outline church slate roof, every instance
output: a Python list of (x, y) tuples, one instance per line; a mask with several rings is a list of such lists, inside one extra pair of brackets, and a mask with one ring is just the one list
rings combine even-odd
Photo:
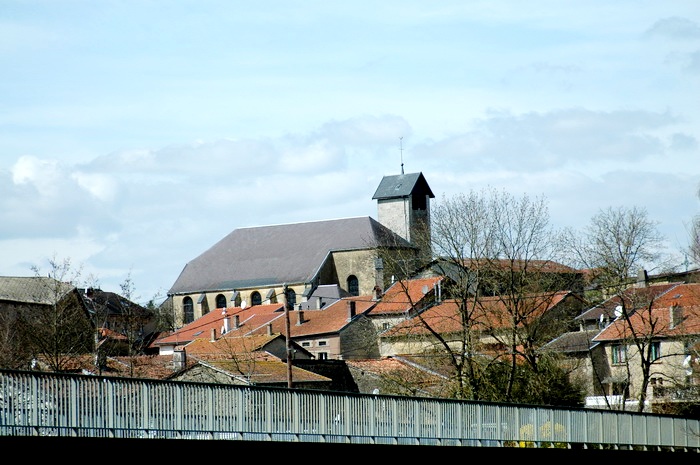
[(416, 191), (423, 192), (431, 198), (435, 197), (422, 173), (410, 173), (383, 177), (372, 199), (381, 199), (402, 198), (407, 197), (415, 193)]
[(384, 246), (412, 247), (408, 242), (371, 217), (348, 218), (236, 229), (200, 255), (187, 263), (168, 293), (170, 295), (210, 291), (225, 290), (311, 282), (331, 252), (361, 250)]

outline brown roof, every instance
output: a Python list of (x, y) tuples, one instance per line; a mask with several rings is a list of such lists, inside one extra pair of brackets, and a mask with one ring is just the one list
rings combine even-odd
[[(463, 327), (459, 300), (447, 299), (423, 312), (418, 317), (403, 321), (384, 332), (383, 336), (396, 336), (426, 334), (430, 333), (426, 325), (442, 335), (461, 331)], [(505, 328), (511, 326), (510, 317), (507, 308), (508, 300), (498, 296), (487, 296), (479, 298), (477, 306), (470, 302), (464, 302), (465, 310), (470, 313), (470, 318), (476, 329), (480, 328), (484, 329)], [(568, 297), (579, 298), (574, 294), (568, 291), (560, 291), (555, 293), (541, 294), (533, 294), (523, 300), (525, 306), (521, 316), (531, 319), (539, 317), (556, 306)]]
[(374, 316), (386, 314), (402, 314), (420, 306), (425, 296), (432, 293), (430, 292), (445, 278), (441, 276), (432, 277), (397, 281), (389, 287), (380, 300), (369, 313), (369, 316)]
[(101, 369), (96, 366), (94, 355), (90, 354), (83, 355), (74, 355), (67, 357), (67, 361), (64, 366), (64, 371), (75, 373), (114, 377), (141, 378), (150, 379), (165, 379), (174, 373), (174, 369), (172, 356), (149, 355), (114, 357), (107, 357), (104, 365)]
[(676, 283), (653, 284), (643, 287), (632, 287), (624, 290), (620, 295), (616, 295), (597, 305), (583, 312), (574, 319), (579, 320), (598, 320), (602, 314), (609, 319), (615, 319), (615, 310), (618, 305), (624, 304), (628, 309), (637, 308), (648, 304), (665, 294), (681, 283), (675, 282)]
[[(209, 360), (199, 360), (199, 364), (224, 371), (231, 375), (239, 377), (244, 376), (249, 384), (276, 384), (285, 385), (288, 381), (288, 368), (287, 363), (277, 359), (270, 358), (265, 360), (225, 360), (221, 359)], [(292, 382), (331, 382), (330, 378), (297, 367), (291, 366)]]
[[(676, 337), (700, 334), (700, 283), (677, 284), (652, 300), (647, 305), (628, 308), (630, 313), (628, 318), (621, 317), (615, 320), (594, 338), (595, 342), (622, 340), (631, 338), (635, 335), (639, 337)], [(647, 288), (637, 288), (642, 293)], [(674, 322), (675, 317), (679, 320)]]
[(234, 315), (238, 317), (240, 327), (249, 332), (273, 320), (284, 316), (284, 304), (267, 304), (247, 307), (244, 309), (240, 307), (232, 307), (224, 309), (217, 309), (206, 314), (176, 331), (154, 341), (153, 346), (176, 344), (185, 344), (197, 338), (204, 337), (210, 337), (212, 329), (216, 332), (217, 338), (221, 335), (224, 324), (224, 318), (229, 318), (229, 328), (233, 328)]
[(240, 336), (234, 337), (228, 334), (212, 342), (210, 338), (196, 338), (185, 346), (186, 354), (191, 355), (220, 354), (237, 354), (255, 352), (260, 350), (273, 340), (282, 336), (279, 334), (267, 335), (269, 334), (262, 334), (246, 336)]
[(560, 263), (549, 260), (517, 260), (503, 259), (499, 260), (473, 259), (466, 259), (462, 261), (466, 268), (474, 268), (481, 264), (491, 267), (498, 266), (503, 269), (522, 269), (526, 267), (532, 272), (549, 273), (571, 273), (584, 274), (581, 270), (576, 269)]
[[(377, 302), (372, 300), (372, 296), (355, 296), (351, 297), (344, 297), (320, 310), (294, 310), (289, 312), (290, 322), (290, 337), (300, 337), (333, 333), (339, 332), (351, 322), (349, 305), (353, 301), (355, 305), (355, 316), (363, 314), (370, 310)], [(273, 334), (286, 334), (286, 322), (284, 318), (279, 318), (269, 322), (272, 326), (270, 330)], [(268, 330), (267, 325), (253, 330), (253, 334), (259, 334)], [(302, 323), (298, 324), (300, 317), (303, 317)]]

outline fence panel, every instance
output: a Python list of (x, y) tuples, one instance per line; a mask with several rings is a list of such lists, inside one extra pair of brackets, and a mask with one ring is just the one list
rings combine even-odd
[(266, 388), (185, 382), (172, 382), (0, 370), (0, 436), (68, 436), (211, 439), (322, 442), (342, 442), (364, 444), (458, 445), (506, 447), (610, 447), (623, 449), (654, 448), (700, 452), (700, 420), (668, 416), (585, 409), (574, 409), (440, 399)]

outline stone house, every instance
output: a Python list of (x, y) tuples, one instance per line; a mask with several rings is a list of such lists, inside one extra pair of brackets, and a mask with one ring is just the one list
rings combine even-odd
[[(600, 305), (612, 310), (612, 320), (591, 341), (603, 348), (605, 355), (605, 371), (601, 374), (603, 395), (596, 399), (588, 399), (589, 406), (612, 404), (621, 409), (638, 410), (638, 400), (643, 389), (645, 394), (645, 411), (662, 411), (683, 404), (700, 402), (700, 374), (697, 369), (700, 356), (697, 350), (700, 339), (700, 283), (672, 283), (667, 284), (654, 284), (626, 289), (621, 295), (610, 298)], [(647, 360), (650, 367), (646, 377), (643, 371), (643, 359)]]
[[(82, 353), (90, 353), (94, 349), (96, 334), (93, 319), (79, 290), (73, 284), (61, 282), (51, 277), (34, 276), (36, 277), (0, 277), (0, 367), (28, 369), (32, 360), (39, 355), (51, 356), (52, 366), (61, 368), (69, 356)], [(49, 346), (43, 343), (47, 340), (55, 340), (59, 344)]]
[[(496, 355), (509, 353), (509, 348), (503, 343), (511, 334), (511, 318), (507, 309), (508, 299), (500, 296), (484, 296), (473, 302), (462, 303), (454, 299), (441, 299), (418, 315), (395, 325), (379, 335), (382, 356), (428, 354), (445, 350), (434, 333), (438, 334), (456, 351), (460, 351), (464, 328), (461, 307), (466, 304), (473, 331), (479, 342), (479, 349), (482, 353)], [(557, 292), (524, 296), (520, 299), (521, 305), (527, 305), (527, 309), (522, 311), (522, 320), (517, 329), (520, 334), (526, 325), (530, 333), (521, 335), (521, 340), (536, 346), (531, 349), (539, 349), (538, 344), (546, 344), (549, 340), (565, 331), (574, 315), (578, 314), (585, 303), (578, 294), (570, 291), (557, 291)], [(537, 338), (532, 338), (536, 332)]]

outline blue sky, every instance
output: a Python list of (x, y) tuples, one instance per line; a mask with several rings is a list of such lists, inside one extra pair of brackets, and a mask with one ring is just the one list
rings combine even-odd
[(129, 275), (139, 302), (166, 293), (186, 264), (236, 228), (377, 214), (372, 196), (383, 175), (422, 171), (438, 200), (442, 197), (490, 187), (547, 198), (553, 226), (581, 229), (598, 210), (618, 206), (645, 208), (681, 262), (691, 219), (700, 212), (700, 9), (697, 0), (635, 1), (444, 1), (322, 2), (300, 1), (2, 1), (0, 20), (0, 276), (33, 276), (33, 266), (46, 271), (49, 258), (69, 258), (84, 278), (114, 293)]

